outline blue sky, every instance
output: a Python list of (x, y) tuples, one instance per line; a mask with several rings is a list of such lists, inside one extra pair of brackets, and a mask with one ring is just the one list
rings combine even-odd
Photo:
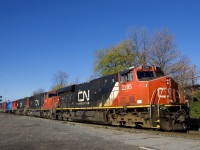
[(52, 85), (53, 75), (59, 70), (66, 71), (69, 75), (69, 82), (78, 79), (83, 82), (87, 80), (92, 73), (93, 66), (95, 55), (95, 51), (103, 48), (107, 48), (118, 43), (126, 38), (128, 30), (132, 27), (146, 27), (151, 32), (164, 28), (168, 28), (171, 32), (175, 34), (177, 46), (182, 52), (190, 57), (193, 64), (200, 66), (199, 56), (200, 44), (199, 36), (200, 34), (200, 1), (196, 0), (121, 0), (62, 0), (58, 1), (52, 0), (0, 0), (0, 93), (3, 97), (3, 100), (8, 99), (12, 100), (31, 95), (33, 91), (42, 88), (48, 91)]

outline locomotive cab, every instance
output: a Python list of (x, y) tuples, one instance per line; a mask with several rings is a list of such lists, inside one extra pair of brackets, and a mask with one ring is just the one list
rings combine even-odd
[(120, 91), (118, 105), (127, 105), (125, 106), (132, 105), (138, 105), (159, 104), (166, 104), (179, 103), (182, 101), (179, 97), (178, 90), (178, 86), (176, 82), (171, 78), (167, 76), (165, 76), (163, 71), (158, 67), (143, 66), (139, 66), (139, 67), (132, 69), (119, 73), (120, 79), (119, 89)]

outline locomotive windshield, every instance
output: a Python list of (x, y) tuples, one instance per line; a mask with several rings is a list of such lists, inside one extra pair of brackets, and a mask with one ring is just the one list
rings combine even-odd
[(155, 77), (153, 71), (137, 71), (137, 76), (139, 80), (147, 80), (151, 79)]
[(58, 95), (55, 93), (51, 93), (50, 95), (49, 93), (49, 98), (56, 96)]

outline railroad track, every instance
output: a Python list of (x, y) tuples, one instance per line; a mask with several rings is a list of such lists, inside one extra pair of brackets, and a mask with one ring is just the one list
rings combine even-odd
[[(51, 120), (53, 121), (60, 122), (64, 124), (73, 125), (77, 125), (96, 128), (101, 128), (109, 130), (113, 130), (125, 132), (130, 133), (141, 133), (146, 134), (157, 135), (169, 137), (174, 137), (187, 139), (191, 139), (200, 140), (200, 131), (189, 130), (187, 133), (173, 132), (161, 131), (152, 129), (148, 129), (140, 128), (140, 129), (128, 127), (115, 126), (109, 125), (96, 124), (84, 122), (73, 122), (65, 121), (55, 120)], [(45, 118), (41, 118), (33, 117), (39, 119), (43, 119)], [(28, 116), (21, 116), (24, 117), (30, 117)], [(6, 114), (9, 115), (13, 115), (11, 114)], [(50, 119), (45, 119), (48, 120), (50, 121)], [(20, 116), (22, 115), (18, 115), (16, 116)]]
[(191, 139), (200, 140), (200, 131), (196, 131), (190, 130), (186, 133), (174, 132), (161, 131), (159, 130), (149, 129), (139, 128), (141, 129), (134, 128), (117, 126), (105, 125), (94, 124), (88, 123), (72, 122), (63, 121), (62, 120), (63, 124), (76, 125), (86, 126), (97, 128), (101, 128), (120, 131), (130, 133), (141, 133), (145, 134), (158, 135), (170, 137), (174, 137), (187, 139)]

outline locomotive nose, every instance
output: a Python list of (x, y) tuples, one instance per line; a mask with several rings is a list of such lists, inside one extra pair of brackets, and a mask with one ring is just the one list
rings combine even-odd
[(170, 77), (166, 77), (165, 81), (166, 79), (166, 86), (167, 90), (168, 98), (169, 103), (175, 103), (180, 102), (179, 91), (178, 93), (179, 88), (178, 90), (178, 84)]
[(154, 80), (152, 80), (149, 82), (149, 86), (150, 90), (149, 90), (151, 97), (151, 103), (166, 104), (171, 104), (179, 102), (180, 97), (179, 99), (178, 89), (178, 85), (171, 77), (165, 76)]

